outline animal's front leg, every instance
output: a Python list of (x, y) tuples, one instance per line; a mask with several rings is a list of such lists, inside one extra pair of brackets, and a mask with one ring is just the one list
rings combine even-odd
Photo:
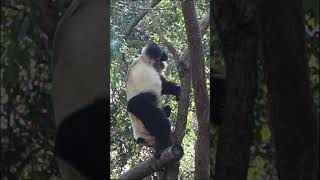
[(180, 91), (181, 87), (176, 84), (176, 83), (169, 81), (166, 80), (164, 76), (161, 76), (162, 86), (162, 92), (160, 93), (168, 95), (172, 95), (176, 96), (176, 99), (179, 100), (180, 95)]

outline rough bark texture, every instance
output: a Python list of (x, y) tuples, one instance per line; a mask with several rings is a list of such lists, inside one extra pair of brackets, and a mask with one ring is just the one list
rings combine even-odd
[[(181, 90), (180, 99), (178, 105), (178, 111), (177, 120), (175, 125), (175, 129), (172, 136), (175, 143), (181, 144), (184, 136), (186, 127), (188, 111), (190, 101), (191, 83), (191, 76), (189, 58), (189, 51), (190, 50), (186, 49), (181, 57), (181, 58), (173, 44), (168, 40), (164, 36), (158, 24), (158, 20), (151, 14), (150, 14), (156, 29), (161, 41), (168, 49), (173, 56), (177, 66), (180, 79)], [(178, 179), (179, 169), (180, 163), (177, 161), (172, 163), (167, 166), (166, 178), (171, 180), (172, 179)], [(200, 25), (200, 29), (201, 37), (205, 34), (209, 26), (209, 12), (202, 20)]]
[(144, 178), (148, 176), (152, 173), (158, 171), (160, 171), (168, 164), (181, 159), (183, 155), (183, 150), (181, 146), (176, 144), (172, 146), (171, 146), (164, 151), (161, 156), (159, 160), (154, 159), (154, 157), (151, 158), (138, 164), (120, 176), (119, 179), (122, 180), (128, 179), (129, 180), (136, 179), (140, 179)]
[[(191, 76), (190, 69), (188, 68), (178, 68), (178, 72), (180, 77), (181, 92), (179, 101), (178, 106), (178, 110), (177, 121), (175, 125), (175, 130), (173, 133), (173, 138), (175, 143), (181, 144), (184, 136), (186, 127), (187, 121), (188, 110), (190, 102), (191, 82)], [(168, 180), (177, 179), (178, 179), (179, 169), (180, 163), (181, 162), (177, 161), (168, 165), (167, 170), (167, 174), (166, 176)], [(183, 56), (182, 59), (181, 63), (178, 64), (178, 67), (184, 66), (184, 64), (188, 64), (188, 56)]]
[(246, 180), (250, 154), (250, 146), (252, 142), (253, 114), (254, 101), (256, 96), (257, 86), (257, 34), (255, 16), (255, 6), (250, 1), (244, 0), (237, 1), (227, 0), (215, 0), (213, 6), (214, 19), (219, 36), (221, 40), (226, 66), (226, 102), (225, 117), (221, 124), (219, 131), (218, 148), (216, 158), (216, 164), (214, 178), (216, 180)]
[[(180, 102), (179, 100), (178, 115), (178, 120), (175, 127), (174, 137), (175, 137), (178, 143), (181, 143), (184, 137), (187, 120), (188, 111), (189, 103), (189, 97), (191, 85), (190, 61), (189, 58), (189, 48), (187, 48), (184, 52), (181, 58), (181, 63), (179, 63), (178, 67), (178, 73), (180, 77), (182, 92), (188, 92), (185, 94), (189, 96), (187, 97), (183, 97)], [(202, 37), (205, 33), (207, 30), (209, 26), (209, 12), (203, 19), (201, 22), (200, 27), (200, 36)]]
[[(181, 92), (180, 97), (178, 104), (178, 111), (177, 120), (175, 125), (175, 129), (172, 135), (172, 139), (173, 143), (181, 144), (184, 136), (186, 127), (188, 111), (190, 101), (191, 83), (191, 77), (189, 61), (189, 52), (188, 47), (184, 52), (181, 58), (173, 44), (168, 40), (166, 38), (159, 27), (158, 19), (150, 12), (150, 18), (152, 19), (153, 23), (161, 42), (165, 45), (173, 56), (177, 66), (180, 79)], [(180, 161), (170, 163), (166, 168), (167, 170), (164, 174), (163, 172), (157, 173), (157, 178), (164, 179), (164, 177), (167, 179), (178, 179)], [(200, 29), (201, 37), (204, 35), (209, 26), (209, 12), (204, 18), (201, 23)]]
[[(185, 133), (189, 104), (190, 100), (191, 82), (191, 77), (189, 61), (189, 51), (190, 50), (186, 49), (181, 57), (178, 53), (173, 44), (164, 37), (161, 31), (162, 30), (158, 28), (159, 26), (156, 18), (153, 14), (149, 14), (154, 23), (161, 41), (168, 49), (173, 56), (177, 66), (181, 84), (181, 92), (180, 99), (178, 105), (178, 110), (177, 121), (175, 126), (175, 130), (172, 135), (174, 144), (175, 143), (181, 144)], [(179, 161), (170, 163), (167, 167), (167, 171), (165, 175), (167, 179), (177, 179), (179, 172), (179, 165), (180, 165)], [(209, 24), (209, 14), (202, 20), (200, 30), (202, 37), (208, 28)], [(162, 177), (164, 173), (160, 173)]]
[(201, 180), (209, 179), (209, 174), (210, 160), (209, 156), (210, 148), (209, 133), (209, 129), (210, 125), (209, 118), (210, 107), (208, 94), (205, 79), (205, 71), (203, 53), (201, 38), (200, 33), (200, 29), (197, 20), (195, 6), (195, 2), (192, 0), (186, 0), (181, 3), (184, 19), (187, 36), (188, 45), (191, 65), (192, 79), (192, 83), (194, 91), (195, 97), (196, 113), (198, 124), (198, 129), (197, 140), (195, 150), (195, 179), (203, 179)]
[(264, 59), (264, 68), (267, 80), (268, 90), (270, 94), (272, 134), (274, 133), (278, 174), (282, 180), (316, 180), (318, 175), (317, 161), (319, 160), (317, 155), (319, 150), (317, 145), (318, 141), (316, 136), (319, 124), (315, 110), (311, 93), (308, 68), (306, 57), (305, 42), (304, 14), (301, 0), (287, 0), (283, 1), (269, 0), (262, 0), (258, 7), (259, 27), (260, 34)]

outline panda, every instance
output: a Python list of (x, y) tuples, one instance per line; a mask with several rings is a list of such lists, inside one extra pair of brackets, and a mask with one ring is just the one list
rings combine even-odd
[(167, 148), (170, 144), (170, 123), (168, 117), (170, 116), (171, 108), (167, 105), (161, 105), (160, 100), (161, 95), (165, 94), (170, 95), (174, 95), (178, 100), (180, 93), (180, 87), (174, 83), (167, 80), (166, 79), (163, 73), (166, 67), (166, 63), (167, 57), (166, 53), (162, 51), (158, 45), (153, 43), (148, 43), (143, 49), (140, 56), (132, 63), (128, 70), (127, 75), (126, 93), (127, 97), (127, 109), (132, 125), (134, 139), (138, 142), (146, 146), (155, 148), (154, 157), (159, 158), (163, 150)]
[(61, 175), (64, 180), (97, 180), (106, 179), (107, 175), (107, 139), (108, 135), (107, 122), (108, 107), (107, 94), (108, 89), (106, 76), (107, 70), (107, 42), (103, 36), (109, 32), (105, 22), (107, 2), (103, 0), (74, 0), (59, 23), (55, 34), (54, 41), (52, 72), (52, 99), (54, 114), (54, 118), (56, 122), (56, 133), (54, 151), (57, 162)]
[(211, 117), (211, 123), (213, 123), (215, 125), (221, 125), (222, 122), (224, 117), (225, 107), (225, 97), (226, 99), (225, 90), (225, 77), (223, 73), (219, 72), (215, 72), (211, 70), (211, 77), (210, 81), (212, 86), (211, 88), (212, 92), (211, 94), (212, 94), (211, 109), (212, 114)]

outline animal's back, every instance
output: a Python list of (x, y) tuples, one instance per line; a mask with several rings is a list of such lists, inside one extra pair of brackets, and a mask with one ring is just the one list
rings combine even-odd
[(105, 23), (105, 12), (106, 2), (101, 0), (93, 0), (95, 1), (80, 2), (76, 10), (69, 15), (63, 18), (56, 33), (54, 53), (53, 76), (53, 102), (55, 113), (55, 117), (57, 121), (58, 126), (64, 117), (89, 102), (93, 102), (98, 96), (105, 97), (107, 79), (106, 80), (107, 54), (107, 43), (106, 39), (107, 35), (107, 27)]
[(161, 93), (162, 86), (160, 76), (158, 72), (150, 65), (142, 62), (136, 62), (133, 67), (130, 68), (127, 83), (127, 87), (126, 91), (127, 95), (127, 100), (128, 100), (142, 92), (150, 92), (154, 93), (157, 97), (160, 97)]

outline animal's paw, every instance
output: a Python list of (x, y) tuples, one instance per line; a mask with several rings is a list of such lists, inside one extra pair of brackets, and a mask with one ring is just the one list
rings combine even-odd
[(163, 105), (163, 107), (162, 108), (166, 115), (166, 117), (170, 117), (172, 108), (168, 105)]
[(176, 100), (179, 101), (180, 97), (181, 89), (181, 87), (176, 88), (179, 90), (176, 91), (176, 95), (174, 96), (176, 96)]

